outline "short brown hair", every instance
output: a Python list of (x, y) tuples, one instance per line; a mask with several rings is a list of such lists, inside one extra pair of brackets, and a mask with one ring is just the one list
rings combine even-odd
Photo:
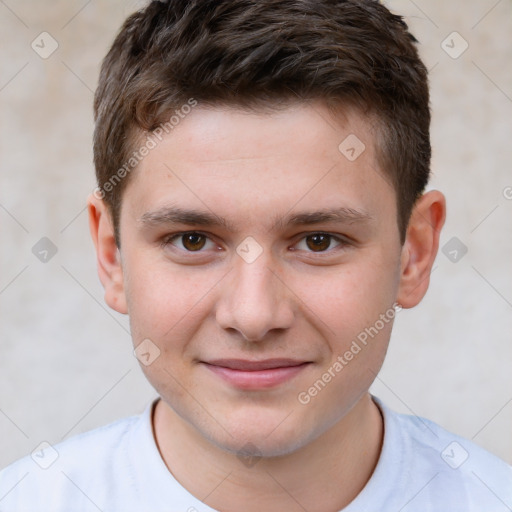
[(224, 104), (252, 109), (265, 108), (293, 101), (324, 100), (329, 105), (353, 105), (376, 120), (378, 161), (395, 188), (397, 198), (398, 224), (403, 243), (412, 207), (425, 188), (429, 178), (431, 150), (429, 134), (430, 118), (427, 71), (418, 54), (413, 37), (403, 19), (375, 0), (153, 0), (142, 10), (131, 15), (125, 22), (103, 62), (95, 98), (94, 162), (100, 192), (111, 212), (118, 242), (118, 226), (122, 193), (130, 171), (137, 163), (133, 152), (144, 136), (152, 133), (176, 111), (192, 101), (214, 106)]

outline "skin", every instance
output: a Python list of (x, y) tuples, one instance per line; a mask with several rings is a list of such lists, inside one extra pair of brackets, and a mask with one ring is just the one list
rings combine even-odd
[[(403, 246), (399, 236), (395, 193), (376, 160), (372, 127), (358, 112), (348, 109), (335, 121), (320, 101), (312, 104), (296, 104), (278, 112), (247, 113), (233, 108), (195, 108), (134, 170), (125, 189), (120, 218), (121, 249), (116, 248), (111, 220), (105, 204), (93, 195), (89, 199), (90, 226), (97, 253), (99, 274), (109, 307), (129, 315), (135, 348), (147, 338), (159, 348), (160, 356), (142, 370), (161, 397), (153, 416), (155, 438), (165, 464), (179, 482), (213, 508), (225, 511), (341, 510), (364, 488), (378, 460), (383, 436), (382, 417), (367, 391), (384, 361), (393, 322), (389, 322), (305, 405), (298, 400), (350, 347), (355, 338), (397, 302), (406, 309), (417, 305), (426, 292), (446, 211), (443, 194), (432, 190), (417, 200)], [(205, 363), (221, 358), (252, 360), (287, 358), (306, 363), (294, 376), (277, 386), (244, 390), (224, 380)], [(171, 207), (194, 210), (224, 218), (227, 226), (169, 222), (164, 210)], [(290, 215), (343, 207), (358, 215), (315, 223), (287, 224)], [(355, 134), (367, 147), (355, 161), (349, 161), (337, 148), (349, 134)], [(248, 236), (255, 238), (263, 252), (250, 264), (235, 251)], [(196, 231), (207, 236), (193, 239), (195, 246), (175, 234)], [(332, 234), (333, 238), (312, 238), (318, 232)]]

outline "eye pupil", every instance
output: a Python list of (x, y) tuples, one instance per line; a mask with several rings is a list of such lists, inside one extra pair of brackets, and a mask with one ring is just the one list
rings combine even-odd
[(310, 235), (306, 238), (306, 242), (309, 249), (313, 251), (318, 252), (323, 251), (329, 248), (330, 244), (330, 235), (320, 234), (313, 234), (315, 235)]
[(183, 235), (182, 239), (183, 245), (187, 250), (191, 251), (195, 251), (199, 250), (203, 248), (206, 242), (205, 236), (198, 233), (190, 233)]

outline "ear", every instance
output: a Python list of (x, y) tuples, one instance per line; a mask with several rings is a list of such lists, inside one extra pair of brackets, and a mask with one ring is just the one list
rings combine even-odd
[(407, 230), (405, 243), (402, 248), (401, 259), (401, 271), (397, 302), (404, 308), (411, 308), (417, 305), (423, 298), (428, 288), (433, 264), (438, 250), (440, 233), (444, 224), (446, 213), (445, 198), (441, 192), (433, 190), (425, 194), (418, 199), (413, 209)]
[(108, 208), (104, 201), (91, 194), (87, 199), (90, 231), (95, 247), (97, 258), (98, 274), (101, 282), (105, 290), (105, 301), (111, 308), (120, 313), (127, 314), (127, 309), (120, 253), (116, 243), (111, 216)]

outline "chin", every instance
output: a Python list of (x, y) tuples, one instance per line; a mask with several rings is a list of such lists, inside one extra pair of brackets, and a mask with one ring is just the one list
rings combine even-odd
[(266, 414), (253, 411), (250, 415), (241, 413), (229, 416), (229, 421), (225, 426), (226, 430), (218, 429), (206, 436), (215, 445), (240, 457), (263, 457), (267, 458), (288, 455), (298, 450), (320, 435), (321, 431), (318, 426), (311, 425), (303, 419), (293, 418), (294, 414), (288, 416), (281, 411), (277, 414)]
[(309, 442), (306, 436), (298, 436), (296, 431), (293, 436), (281, 436), (273, 438), (265, 438), (260, 434), (229, 437), (224, 437), (221, 439), (211, 439), (212, 442), (222, 449), (235, 455), (240, 458), (248, 457), (267, 458), (286, 456), (298, 450)]

